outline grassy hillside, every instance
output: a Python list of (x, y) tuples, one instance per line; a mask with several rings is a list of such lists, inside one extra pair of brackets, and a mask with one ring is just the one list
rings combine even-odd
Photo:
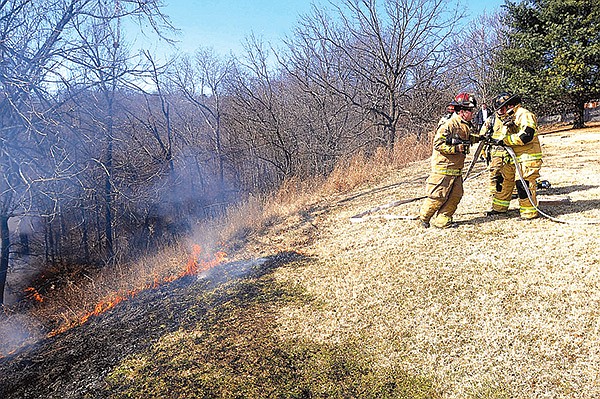
[[(146, 292), (85, 323), (0, 361), (0, 397), (7, 398), (264, 398), (600, 398), (600, 225), (579, 223), (600, 219), (600, 126), (577, 131), (554, 131), (541, 137), (545, 157), (541, 176), (553, 185), (543, 193), (542, 210), (569, 223), (559, 223), (546, 219), (520, 221), (515, 200), (508, 215), (488, 218), (483, 214), (490, 206), (485, 173), (465, 183), (465, 195), (455, 216), (459, 228), (444, 230), (419, 228), (415, 222), (388, 215), (416, 215), (421, 201), (387, 209), (360, 223), (351, 223), (350, 217), (375, 206), (422, 195), (429, 166), (427, 159), (390, 171), (350, 192), (332, 195), (312, 193), (309, 203), (298, 211), (272, 217), (264, 229), (244, 235), (244, 245), (231, 254), (231, 262), (215, 268), (198, 278), (187, 277)], [(569, 196), (571, 203), (549, 203), (552, 198)], [(474, 172), (483, 171), (483, 163)]]

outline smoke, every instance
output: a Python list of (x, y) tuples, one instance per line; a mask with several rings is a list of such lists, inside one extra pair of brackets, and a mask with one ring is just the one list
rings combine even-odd
[(268, 258), (258, 258), (256, 259), (242, 260), (224, 263), (199, 274), (198, 273), (197, 280), (207, 280), (211, 282), (210, 287), (213, 288), (225, 282), (244, 277), (267, 262)]
[(4, 357), (15, 353), (26, 345), (37, 342), (44, 337), (43, 326), (34, 319), (22, 314), (13, 314), (9, 315), (0, 316), (0, 357)]
[(18, 217), (13, 217), (9, 218), (8, 222), (9, 230), (11, 234), (20, 235), (27, 234), (25, 235), (31, 234), (35, 231), (35, 227), (40, 223), (35, 218), (28, 216), (20, 216)]

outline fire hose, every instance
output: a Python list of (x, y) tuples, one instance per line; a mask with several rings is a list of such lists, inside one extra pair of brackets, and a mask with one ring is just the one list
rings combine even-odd
[[(426, 198), (426, 195), (413, 198), (398, 200), (382, 205), (374, 207), (350, 217), (350, 221), (354, 223), (361, 222), (369, 219), (378, 218), (382, 218), (388, 220), (400, 219), (405, 220), (417, 220), (419, 216), (386, 214), (382, 215), (371, 215), (381, 210), (388, 209), (396, 206), (413, 202)], [(529, 187), (529, 183), (524, 178), (515, 153), (510, 147), (505, 146), (505, 148), (515, 164), (518, 177), (522, 184), (529, 200), (539, 214), (555, 222), (567, 224), (582, 224), (586, 225), (593, 224), (600, 224), (600, 220), (582, 220), (572, 221), (560, 219), (543, 212), (535, 202)], [(490, 144), (485, 141), (481, 141), (477, 147), (472, 160), (466, 172), (463, 176), (463, 181), (467, 181), (485, 145)], [(479, 176), (484, 170), (470, 177), (472, 178)]]
[(504, 147), (513, 160), (515, 164), (517, 173), (520, 180), (524, 188), (528, 198), (530, 202), (537, 211), (543, 216), (551, 220), (559, 223), (570, 224), (581, 224), (585, 225), (592, 224), (600, 224), (600, 220), (596, 219), (592, 220), (565, 220), (554, 217), (542, 211), (538, 206), (533, 199), (532, 194), (529, 187), (529, 183), (524, 179), (523, 174), (517, 159), (516, 155), (511, 147), (506, 146)]
[[(419, 216), (387, 214), (379, 215), (372, 215), (372, 214), (381, 210), (388, 209), (396, 206), (421, 200), (426, 198), (428, 196), (421, 196), (413, 198), (398, 200), (382, 205), (371, 208), (350, 217), (350, 221), (354, 223), (361, 222), (370, 219), (377, 218), (389, 220), (399, 219), (408, 220), (417, 220)], [(466, 173), (463, 178), (466, 181), (481, 153), (485, 143), (481, 140), (476, 150), (472, 161), (468, 168)], [(475, 177), (483, 173), (483, 171), (471, 177)]]
[(371, 215), (374, 213), (384, 209), (388, 209), (396, 206), (413, 202), (426, 198), (426, 196), (421, 196), (412, 198), (394, 201), (387, 204), (382, 205), (371, 208), (365, 211), (359, 213), (350, 217), (350, 221), (354, 223), (361, 222), (369, 219), (378, 218), (382, 218), (388, 220), (398, 219), (411, 220), (415, 220), (419, 217), (408, 215)]

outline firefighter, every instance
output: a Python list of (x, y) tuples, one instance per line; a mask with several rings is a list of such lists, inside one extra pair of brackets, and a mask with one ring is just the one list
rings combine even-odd
[(469, 151), (470, 145), (479, 139), (479, 135), (475, 135), (474, 128), (472, 123), (473, 113), (477, 103), (473, 95), (469, 93), (459, 93), (453, 102), (455, 113), (438, 128), (433, 140), (433, 151), (431, 160), (432, 170), (426, 182), (426, 197), (420, 209), (419, 224), (427, 229), (430, 225), (440, 228), (455, 227), (452, 218), (463, 195), (463, 186), (462, 171), (466, 155)]
[(536, 181), (539, 177), (542, 163), (542, 152), (538, 136), (537, 119), (533, 113), (521, 106), (521, 98), (517, 95), (504, 92), (495, 97), (494, 104), (496, 119), (494, 126), (494, 135), (492, 141), (494, 148), (505, 146), (512, 148), (516, 156), (518, 164), (529, 189), (533, 203), (529, 200), (526, 189), (519, 178), (514, 160), (509, 156), (502, 156), (502, 163), (498, 165), (500, 172), (497, 178), (496, 190), (493, 192), (492, 209), (486, 213), (489, 216), (507, 213), (511, 201), (513, 190), (516, 186), (519, 203), (520, 216), (524, 219), (533, 219), (538, 217), (536, 193)]
[[(489, 193), (493, 196), (502, 190), (503, 180), (502, 169), (506, 162), (510, 162), (510, 156), (504, 146), (492, 145), (488, 145), (486, 152), (486, 159), (489, 165)], [(494, 113), (486, 119), (480, 130), (480, 135), (488, 137), (496, 141), (503, 138), (502, 127), (503, 125), (501, 120)]]

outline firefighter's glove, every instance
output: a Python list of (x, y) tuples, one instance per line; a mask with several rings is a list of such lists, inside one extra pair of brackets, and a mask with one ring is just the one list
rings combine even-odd
[(468, 154), (469, 152), (469, 147), (471, 147), (467, 144), (457, 144), (455, 147), (456, 154), (457, 153)]
[(505, 144), (503, 140), (501, 139), (490, 139), (490, 143), (495, 146), (505, 146)]

